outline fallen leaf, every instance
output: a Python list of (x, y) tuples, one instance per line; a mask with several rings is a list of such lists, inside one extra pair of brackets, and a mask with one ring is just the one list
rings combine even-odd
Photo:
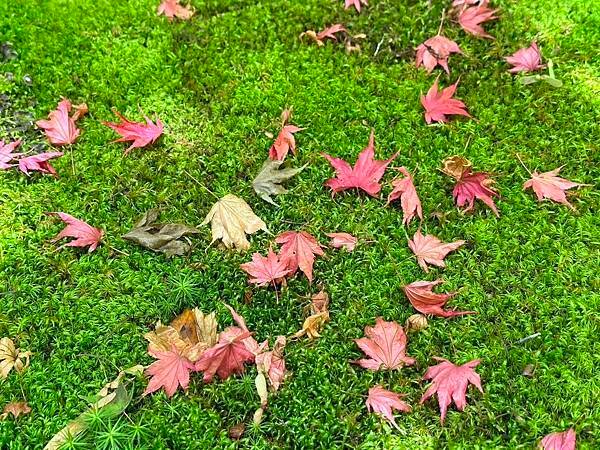
[(299, 268), (306, 276), (311, 283), (313, 278), (312, 273), (315, 255), (321, 256), (325, 255), (318, 241), (311, 235), (303, 231), (299, 232), (289, 231), (281, 234), (275, 239), (275, 243), (282, 244), (279, 254), (282, 263), (286, 264), (292, 275)]
[(420, 400), (420, 405), (433, 395), (437, 394), (438, 402), (441, 414), (441, 422), (443, 423), (445, 419), (448, 406), (453, 402), (459, 411), (463, 411), (466, 404), (466, 391), (469, 383), (474, 385), (483, 393), (481, 385), (480, 376), (473, 370), (480, 362), (480, 360), (474, 360), (459, 366), (457, 366), (444, 358), (434, 358), (439, 364), (429, 367), (423, 377), (423, 380), (432, 380), (431, 384)]
[(444, 282), (441, 280), (437, 280), (432, 282), (424, 281), (419, 281), (403, 286), (403, 290), (413, 307), (418, 311), (424, 314), (429, 314), (445, 318), (468, 314), (475, 314), (475, 312), (469, 311), (453, 311), (444, 310), (443, 307), (449, 299), (451, 299), (456, 293), (441, 294), (433, 292), (432, 288)]
[(22, 415), (26, 415), (30, 413), (31, 409), (27, 403), (28, 402), (12, 402), (5, 405), (3, 409), (3, 413), (0, 416), (0, 420), (5, 420), (11, 415), (15, 419)]
[(393, 414), (393, 410), (397, 410), (403, 412), (411, 412), (411, 407), (400, 399), (406, 395), (404, 394), (400, 394), (384, 389), (381, 385), (377, 385), (369, 389), (368, 397), (366, 401), (367, 409), (381, 416), (397, 429), (400, 429), (395, 420)]
[(432, 235), (423, 236), (419, 229), (413, 237), (413, 240), (408, 240), (408, 245), (417, 258), (418, 264), (422, 267), (425, 272), (429, 271), (427, 263), (441, 268), (445, 267), (444, 259), (448, 253), (457, 249), (461, 246), (465, 244), (465, 240), (461, 240), (450, 243), (444, 243), (436, 237)]
[(125, 156), (135, 148), (143, 148), (153, 143), (162, 135), (164, 128), (162, 123), (158, 118), (154, 124), (151, 119), (144, 115), (145, 123), (139, 122), (132, 122), (127, 119), (117, 111), (113, 110), (114, 114), (118, 116), (121, 122), (117, 123), (109, 122), (102, 122), (113, 130), (122, 137), (112, 142), (126, 142), (131, 141), (132, 143), (125, 151)]
[(291, 337), (294, 338), (292, 339), (301, 337), (305, 335), (311, 340), (320, 337), (319, 332), (325, 323), (326, 323), (330, 320), (329, 309), (329, 296), (323, 289), (320, 292), (312, 296), (310, 307), (310, 315), (305, 320), (301, 329)]
[(18, 161), (18, 166), (19, 170), (29, 176), (29, 171), (38, 171), (42, 173), (50, 174), (56, 177), (57, 173), (53, 166), (48, 161), (55, 158), (63, 156), (63, 152), (47, 152), (20, 158)]
[(466, 110), (466, 105), (460, 100), (452, 98), (457, 88), (458, 82), (438, 92), (438, 82), (437, 78), (425, 96), (421, 96), (420, 101), (425, 110), (425, 119), (428, 125), (434, 122), (449, 122), (448, 115), (459, 115), (471, 117)]
[[(268, 346), (268, 341), (265, 341), (259, 345), (250, 332), (251, 335), (243, 340), (245, 347), (252, 353), (256, 356), (266, 350)], [(224, 306), (228, 309), (237, 325), (241, 329), (245, 332), (249, 332), (248, 328), (243, 317), (234, 310), (230, 305), (224, 304)]]
[(428, 327), (428, 322), (426, 316), (419, 314), (414, 314), (409, 316), (406, 322), (405, 327), (408, 331), (420, 331)]
[(19, 153), (13, 153), (16, 148), (21, 144), (21, 141), (19, 140), (5, 144), (4, 145), (4, 141), (0, 140), (0, 170), (6, 170), (12, 168), (15, 164), (8, 164), (13, 160), (18, 158), (23, 155)]
[(285, 336), (278, 336), (275, 343), (272, 351), (266, 351), (259, 354), (256, 357), (255, 363), (259, 372), (263, 373), (267, 380), (273, 391), (277, 391), (285, 378), (286, 372), (285, 359), (284, 361), (283, 351), (286, 345), (286, 340)]
[(449, 75), (448, 58), (453, 53), (458, 53), (463, 54), (457, 43), (441, 35), (436, 35), (418, 46), (416, 50), (416, 67), (424, 66), (429, 74), (432, 72), (436, 65), (440, 65)]
[(345, 9), (348, 9), (353, 6), (355, 7), (356, 11), (360, 13), (361, 9), (361, 4), (367, 6), (368, 6), (367, 0), (345, 0)]
[(499, 18), (496, 14), (498, 10), (489, 8), (486, 1), (479, 5), (467, 7), (461, 10), (458, 16), (458, 22), (464, 31), (477, 37), (479, 37), (495, 39), (485, 31), (481, 25), (481, 24)]
[(158, 209), (151, 209), (145, 213), (138, 221), (132, 230), (121, 237), (156, 252), (162, 252), (168, 257), (176, 255), (185, 255), (190, 251), (191, 245), (185, 240), (180, 239), (192, 235), (197, 234), (200, 232), (197, 228), (177, 223), (170, 223), (164, 224), (156, 223), (159, 213)]
[(312, 30), (308, 30), (305, 32), (301, 33), (300, 38), (306, 35), (314, 41), (320, 47), (325, 45), (325, 39), (330, 39), (334, 41), (337, 41), (336, 33), (343, 32), (348, 32), (343, 25), (338, 23), (331, 26), (325, 29), (318, 33)]
[(524, 368), (522, 372), (522, 375), (528, 377), (532, 377), (534, 373), (535, 369), (535, 366), (532, 364), (527, 364)]
[(405, 176), (403, 178), (392, 181), (393, 191), (389, 194), (386, 206), (391, 202), (399, 198), (400, 198), (403, 212), (403, 224), (408, 225), (412, 219), (416, 216), (423, 220), (422, 206), (413, 182), (412, 176), (405, 167), (400, 167), (398, 170)]
[(244, 234), (252, 234), (259, 230), (268, 231), (266, 224), (257, 216), (254, 213), (248, 204), (242, 199), (232, 194), (227, 194), (214, 204), (201, 225), (205, 225), (211, 222), (212, 232), (212, 239), (211, 244), (220, 238), (227, 248), (235, 247), (239, 250), (246, 250), (251, 246)]
[(279, 160), (271, 160), (269, 159), (264, 162), (258, 174), (252, 183), (252, 185), (256, 193), (264, 200), (273, 205), (278, 206), (270, 196), (274, 195), (284, 194), (288, 191), (280, 184), (283, 182), (300, 173), (306, 166), (306, 165), (299, 168), (291, 168), (279, 169), (283, 162)]
[[(35, 123), (39, 128), (43, 129), (50, 143), (57, 145), (65, 145), (74, 143), (80, 135), (80, 131), (76, 126), (75, 122), (89, 110), (86, 104), (77, 105), (73, 107), (71, 103), (68, 99), (64, 99), (59, 102), (56, 110), (50, 112), (48, 120), (39, 120)], [(76, 109), (73, 116), (69, 118), (69, 114), (72, 108)]]
[(51, 240), (53, 242), (69, 237), (74, 239), (69, 242), (64, 244), (58, 248), (67, 247), (88, 247), (88, 253), (90, 253), (96, 249), (103, 237), (104, 233), (102, 230), (91, 226), (85, 222), (78, 219), (64, 212), (52, 212), (47, 215), (58, 216), (67, 225), (56, 237)]
[(186, 6), (181, 5), (179, 0), (163, 0), (161, 4), (157, 7), (157, 15), (164, 15), (171, 21), (176, 18), (183, 20), (187, 20), (191, 18), (194, 13), (193, 9)]
[(512, 73), (525, 72), (532, 72), (545, 67), (545, 65), (541, 64), (541, 55), (536, 42), (532, 42), (530, 47), (520, 49), (512, 55), (504, 58), (513, 67), (508, 71)]
[(14, 368), (17, 373), (22, 373), (29, 365), (31, 352), (27, 351), (21, 351), (21, 349), (16, 347), (12, 339), (6, 337), (0, 338), (0, 379), (5, 379), (13, 368)]
[(377, 317), (375, 327), (365, 326), (365, 338), (355, 339), (356, 343), (359, 347), (369, 358), (361, 359), (354, 362), (364, 368), (375, 371), (382, 370), (393, 370), (412, 365), (415, 363), (415, 359), (407, 356), (406, 353), (407, 337), (402, 327), (395, 322), (386, 322), (381, 317)]
[(279, 255), (276, 255), (270, 248), (268, 255), (265, 257), (258, 253), (254, 253), (252, 257), (252, 261), (247, 263), (241, 264), (241, 268), (250, 275), (249, 282), (260, 286), (265, 285), (272, 285), (281, 284), (286, 276), (292, 273), (287, 264), (287, 262), (282, 261)]
[(575, 450), (576, 446), (576, 434), (574, 428), (569, 428), (568, 430), (561, 432), (557, 432), (546, 435), (541, 441), (538, 447), (543, 450)]
[(242, 422), (239, 423), (229, 428), (228, 433), (229, 438), (235, 440), (240, 440), (243, 435), (245, 431), (245, 424)]
[(341, 232), (339, 233), (327, 233), (326, 235), (331, 238), (330, 246), (334, 248), (345, 248), (348, 252), (352, 252), (356, 246), (358, 239), (352, 235), (348, 233)]
[(149, 350), (149, 354), (157, 360), (146, 369), (145, 373), (152, 377), (143, 395), (147, 395), (163, 388), (167, 396), (171, 397), (180, 386), (186, 391), (189, 384), (190, 374), (195, 368), (194, 364), (187, 358), (180, 353), (174, 344), (169, 351), (157, 351)]
[(332, 195), (338, 192), (354, 188), (361, 189), (370, 195), (376, 198), (381, 189), (380, 181), (387, 167), (396, 157), (397, 153), (387, 160), (374, 160), (374, 131), (372, 130), (370, 136), (368, 145), (359, 155), (356, 163), (353, 168), (345, 161), (338, 158), (334, 158), (327, 154), (322, 154), (330, 163), (334, 168), (336, 172), (336, 178), (330, 179), (324, 184), (332, 189)]
[(272, 160), (276, 160), (283, 161), (290, 150), (295, 154), (296, 152), (296, 145), (294, 135), (294, 133), (304, 130), (294, 125), (284, 125), (274, 142), (269, 151), (269, 158)]
[(523, 186), (523, 189), (533, 188), (539, 202), (546, 198), (567, 206), (573, 210), (575, 210), (572, 204), (568, 202), (565, 191), (572, 188), (587, 185), (573, 182), (557, 176), (563, 166), (562, 166), (548, 172), (540, 173), (534, 171), (531, 179), (526, 181)]

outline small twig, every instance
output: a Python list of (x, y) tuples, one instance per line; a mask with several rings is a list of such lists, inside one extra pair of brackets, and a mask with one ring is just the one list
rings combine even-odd
[(123, 255), (128, 257), (131, 255), (114, 247), (108, 244), (107, 245), (108, 247), (115, 252)]
[(376, 47), (376, 49), (374, 53), (374, 58), (379, 53), (381, 45), (382, 45), (385, 38), (385, 34), (380, 41), (378, 43)]
[(218, 200), (220, 200), (220, 198), (207, 187), (202, 183), (191, 175), (190, 173), (185, 170), (182, 171), (188, 176), (195, 182)]
[(445, 7), (442, 11), (442, 13), (440, 23), (437, 34), (439, 36), (441, 33), (443, 25), (445, 18)]
[(523, 167), (528, 173), (532, 178), (533, 176), (533, 175), (523, 162), (519, 154), (517, 152), (516, 156), (519, 161)]
[(542, 335), (540, 334), (542, 333), (538, 332), (518, 340), (515, 344), (516, 345), (518, 345), (526, 342), (530, 340), (538, 337)]

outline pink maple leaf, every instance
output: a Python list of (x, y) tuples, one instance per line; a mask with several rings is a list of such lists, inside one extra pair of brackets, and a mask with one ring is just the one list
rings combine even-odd
[(331, 238), (331, 242), (330, 243), (331, 247), (336, 248), (345, 248), (349, 252), (353, 251), (356, 246), (358, 239), (349, 233), (345, 233), (341, 232), (342, 233), (327, 233), (327, 236)]
[(301, 38), (306, 35), (307, 36), (317, 43), (318, 46), (320, 47), (325, 45), (325, 39), (330, 39), (334, 41), (337, 41), (336, 33), (345, 32), (347, 31), (343, 25), (338, 23), (326, 28), (320, 32), (316, 34), (313, 30), (309, 30), (301, 34), (300, 37)]
[(285, 276), (294, 273), (289, 268), (286, 261), (284, 261), (270, 249), (269, 250), (268, 255), (265, 257), (258, 253), (254, 253), (252, 257), (252, 261), (247, 263), (241, 264), (242, 269), (250, 275), (249, 282), (259, 285), (278, 284), (282, 282)]
[(416, 66), (417, 68), (423, 65), (429, 74), (434, 69), (436, 65), (440, 65), (449, 74), (448, 59), (452, 53), (463, 53), (457, 44), (457, 43), (441, 35), (437, 35), (427, 40), (416, 48)]
[(304, 128), (300, 128), (294, 125), (284, 125), (274, 142), (269, 151), (269, 158), (273, 160), (284, 160), (290, 150), (295, 154), (296, 152), (296, 147), (294, 133), (301, 131)]
[(75, 238), (74, 240), (62, 245), (64, 246), (77, 247), (89, 247), (88, 250), (90, 253), (96, 249), (102, 239), (104, 232), (100, 229), (91, 226), (85, 222), (78, 219), (64, 212), (52, 212), (46, 214), (57, 216), (68, 225), (51, 241), (54, 242), (67, 237)]
[(131, 122), (115, 110), (114, 113), (118, 116), (121, 121), (120, 123), (102, 122), (106, 125), (122, 136), (122, 137), (112, 142), (123, 142), (132, 141), (131, 146), (125, 150), (125, 155), (135, 148), (140, 148), (145, 147), (154, 142), (162, 135), (164, 127), (160, 119), (156, 119), (156, 124), (151, 121), (148, 117), (144, 115), (146, 123), (136, 122)]
[(83, 104), (74, 106), (75, 111), (72, 117), (68, 116), (73, 107), (71, 103), (68, 99), (63, 99), (58, 104), (57, 109), (49, 113), (48, 120), (39, 120), (35, 123), (39, 128), (43, 129), (50, 143), (57, 145), (65, 145), (74, 143), (80, 134), (80, 130), (76, 126), (75, 122), (88, 111), (87, 104)]
[(311, 283), (313, 276), (313, 267), (315, 255), (322, 256), (325, 254), (315, 237), (304, 231), (297, 232), (293, 231), (289, 231), (281, 234), (274, 240), (277, 244), (283, 244), (280, 250), (279, 255), (283, 263), (285, 263), (292, 274), (296, 272), (299, 268), (306, 276)]
[(266, 351), (257, 355), (255, 361), (257, 368), (265, 374), (273, 390), (277, 391), (285, 378), (286, 372), (286, 367), (283, 352), (286, 345), (286, 340), (285, 336), (278, 336), (275, 343), (272, 351)]
[(268, 345), (268, 341), (265, 341), (259, 345), (252, 335), (247, 326), (244, 318), (239, 314), (230, 306), (227, 304), (225, 304), (226, 307), (230, 312), (234, 320), (240, 329), (245, 332), (249, 332), (251, 334), (242, 340), (242, 342), (248, 351), (249, 351), (255, 355), (257, 355), (262, 352), (266, 349)]
[(393, 410), (397, 410), (403, 412), (411, 412), (411, 407), (400, 399), (406, 394), (400, 394), (384, 389), (381, 385), (377, 385), (369, 389), (368, 396), (366, 403), (367, 409), (383, 417), (384, 418), (397, 429), (400, 429), (395, 420), (393, 414)]
[(386, 206), (391, 202), (399, 198), (400, 198), (404, 217), (403, 218), (403, 224), (408, 225), (412, 219), (417, 216), (423, 221), (422, 207), (411, 175), (405, 167), (400, 167), (398, 170), (405, 176), (403, 178), (392, 181), (393, 191), (389, 194)]
[(188, 20), (193, 16), (194, 12), (190, 7), (184, 6), (180, 4), (180, 0), (163, 0), (161, 4), (157, 7), (157, 15), (165, 15), (171, 22), (174, 18), (178, 18), (184, 20)]
[(181, 355), (173, 344), (171, 351), (163, 352), (149, 350), (149, 354), (158, 360), (146, 369), (145, 373), (152, 377), (144, 393), (145, 396), (163, 387), (168, 397), (171, 397), (180, 385), (185, 391), (188, 387), (190, 378), (190, 371), (194, 370), (194, 364), (185, 357)]
[(367, 0), (345, 0), (345, 9), (348, 9), (353, 6), (355, 7), (356, 11), (360, 13), (361, 9), (361, 4), (367, 6), (368, 6)]
[(375, 327), (365, 326), (365, 338), (355, 339), (356, 343), (359, 347), (369, 358), (364, 358), (354, 362), (364, 368), (374, 371), (383, 370), (392, 370), (399, 369), (404, 366), (409, 366), (415, 363), (414, 359), (406, 355), (407, 337), (402, 326), (394, 322), (387, 322), (378, 316)]
[(16, 148), (21, 144), (21, 141), (19, 140), (5, 144), (4, 145), (4, 141), (0, 140), (0, 170), (5, 170), (9, 169), (15, 165), (13, 164), (8, 164), (13, 160), (20, 157), (23, 154), (17, 153), (13, 153)]
[(486, 1), (477, 5), (464, 8), (460, 11), (458, 18), (459, 25), (462, 27), (464, 31), (477, 37), (481, 37), (495, 39), (485, 31), (481, 25), (481, 24), (498, 18), (495, 14), (497, 13), (498, 9), (492, 9), (487, 6), (488, 2)]
[(541, 441), (538, 448), (542, 450), (575, 450), (576, 446), (576, 434), (574, 428), (569, 428), (568, 430), (561, 432), (557, 432), (546, 435)]
[(425, 96), (421, 96), (420, 101), (425, 110), (425, 119), (428, 125), (434, 122), (449, 122), (448, 115), (459, 115), (471, 117), (466, 110), (466, 105), (460, 100), (452, 98), (457, 88), (458, 82), (438, 92), (438, 81), (437, 78)]
[(423, 380), (432, 380), (431, 386), (425, 392), (420, 401), (421, 404), (436, 393), (441, 415), (441, 422), (443, 423), (445, 419), (448, 406), (450, 406), (453, 401), (459, 411), (463, 411), (466, 405), (466, 391), (469, 383), (474, 385), (483, 393), (480, 377), (473, 369), (480, 363), (480, 360), (474, 360), (459, 366), (457, 366), (444, 358), (433, 358), (437, 361), (441, 361), (439, 364), (429, 367), (423, 377)]
[(469, 211), (473, 209), (475, 199), (479, 199), (492, 209), (497, 218), (499, 213), (493, 200), (492, 196), (498, 196), (499, 194), (489, 187), (493, 182), (487, 173), (483, 172), (471, 173), (470, 169), (467, 169), (458, 180), (453, 190), (453, 196), (458, 207), (463, 207), (466, 205), (465, 211)]
[(413, 239), (408, 241), (408, 245), (417, 258), (419, 264), (425, 272), (429, 271), (427, 264), (431, 264), (441, 268), (445, 267), (444, 259), (448, 253), (457, 249), (463, 245), (465, 241), (461, 240), (450, 243), (444, 243), (439, 239), (432, 235), (423, 235), (419, 230), (414, 234)]
[(531, 179), (526, 181), (523, 186), (523, 189), (533, 188), (539, 202), (546, 198), (565, 205), (574, 210), (575, 209), (571, 203), (567, 200), (565, 191), (572, 188), (587, 185), (573, 182), (557, 176), (563, 166), (562, 166), (548, 172), (540, 173), (534, 171)]
[(476, 314), (472, 311), (464, 311), (444, 310), (443, 307), (447, 301), (456, 295), (456, 292), (442, 294), (433, 292), (432, 288), (444, 282), (439, 279), (433, 282), (423, 281), (417, 281), (404, 286), (403, 287), (404, 292), (410, 302), (415, 309), (423, 314), (429, 314), (446, 318), (451, 317), (468, 314)]
[(545, 67), (545, 65), (541, 64), (541, 55), (538, 47), (536, 43), (532, 41), (530, 47), (520, 49), (512, 55), (504, 58), (506, 61), (514, 67), (508, 70), (512, 73), (523, 72), (532, 72)]
[(334, 168), (336, 172), (336, 178), (330, 179), (324, 184), (332, 189), (332, 195), (338, 192), (354, 188), (361, 189), (371, 196), (376, 197), (381, 189), (380, 181), (387, 167), (396, 157), (398, 153), (394, 154), (390, 159), (382, 161), (380, 160), (374, 160), (374, 131), (372, 130), (370, 136), (368, 145), (359, 155), (356, 163), (353, 168), (345, 161), (338, 158), (334, 158), (327, 154), (322, 154), (330, 163)]
[(53, 166), (49, 162), (49, 160), (55, 158), (63, 156), (63, 152), (49, 152), (25, 157), (18, 160), (18, 168), (24, 173), (29, 176), (29, 171), (38, 171), (44, 173), (50, 174), (56, 177), (57, 173)]

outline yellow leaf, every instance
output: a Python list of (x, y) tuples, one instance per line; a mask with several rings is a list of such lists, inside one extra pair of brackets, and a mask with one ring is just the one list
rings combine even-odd
[(8, 337), (0, 338), (0, 379), (5, 379), (13, 368), (19, 373), (23, 372), (29, 365), (29, 359), (32, 353), (28, 351), (23, 352), (15, 346), (14, 342)]

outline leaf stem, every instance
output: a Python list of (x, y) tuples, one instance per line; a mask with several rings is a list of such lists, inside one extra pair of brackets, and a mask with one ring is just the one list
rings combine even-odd
[(517, 153), (516, 152), (517, 159), (518, 159), (520, 163), (523, 167), (528, 173), (532, 178), (533, 176), (533, 175), (530, 170), (526, 167), (521, 158), (519, 154)]
[(443, 25), (445, 18), (445, 7), (442, 11), (442, 13), (440, 23), (437, 34), (439, 36), (441, 33)]
[(207, 187), (202, 183), (185, 170), (182, 171), (195, 182), (218, 200), (220, 200), (220, 198), (213, 192)]

